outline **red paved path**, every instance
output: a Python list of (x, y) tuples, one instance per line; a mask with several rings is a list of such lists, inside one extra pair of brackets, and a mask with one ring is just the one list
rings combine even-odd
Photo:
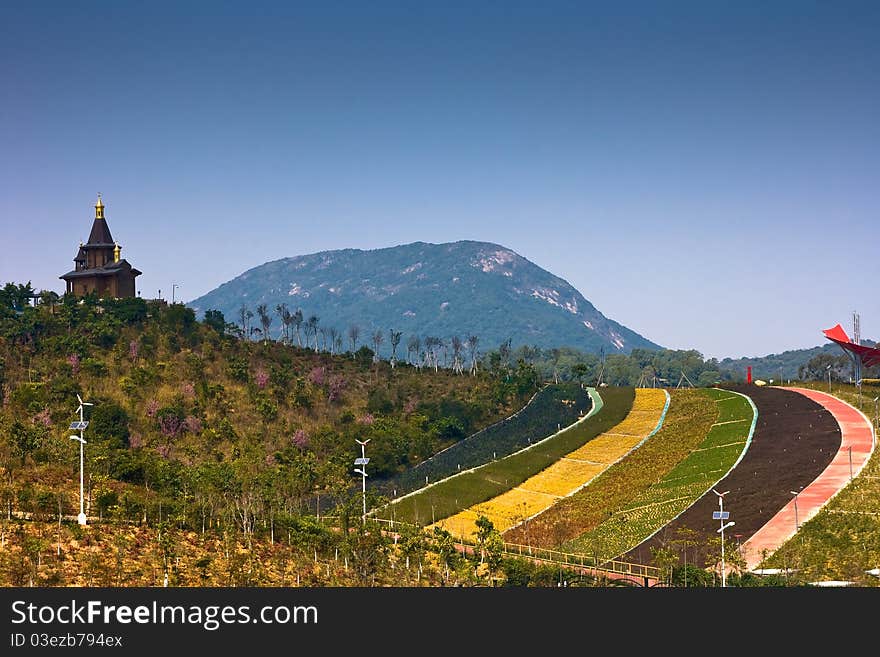
[[(852, 474), (856, 477), (866, 464), (874, 448), (874, 436), (871, 422), (855, 408), (835, 397), (819, 391), (800, 388), (785, 388), (799, 393), (821, 405), (833, 415), (841, 430), (841, 447), (825, 470), (800, 492), (797, 498), (797, 522), (801, 525), (812, 517), (836, 494), (850, 482), (850, 446), (852, 455)], [(750, 570), (760, 564), (762, 551), (767, 549), (767, 555), (771, 554), (795, 534), (795, 503), (793, 499), (742, 545), (742, 553)]]

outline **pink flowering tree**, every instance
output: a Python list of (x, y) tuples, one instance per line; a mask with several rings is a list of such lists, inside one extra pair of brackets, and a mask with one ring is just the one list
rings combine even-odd
[(260, 367), (255, 374), (254, 377), (255, 384), (261, 389), (264, 389), (268, 383), (269, 379), (269, 375), (264, 368)]
[(309, 438), (306, 432), (302, 429), (298, 429), (295, 433), (291, 441), (294, 447), (301, 449), (306, 449), (309, 445)]
[(33, 416), (32, 421), (35, 425), (42, 426), (48, 428), (52, 426), (52, 421), (48, 409), (44, 409), (44, 410), (40, 412)]
[(331, 379), (329, 385), (328, 402), (335, 402), (340, 399), (346, 386), (346, 382), (344, 378), (340, 376), (336, 376)]
[(202, 424), (201, 420), (197, 417), (192, 415), (188, 415), (184, 420), (183, 424), (185, 430), (189, 433), (196, 435), (200, 434), (202, 430)]
[(322, 367), (314, 367), (311, 371), (309, 375), (309, 381), (313, 384), (317, 386), (323, 386), (325, 381), (325, 368), (321, 366)]
[(67, 356), (67, 363), (70, 365), (72, 374), (77, 375), (80, 369), (80, 360), (79, 355), (75, 353)]

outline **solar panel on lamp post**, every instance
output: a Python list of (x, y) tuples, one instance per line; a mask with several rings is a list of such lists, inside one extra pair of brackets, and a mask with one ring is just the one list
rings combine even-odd
[(794, 501), (795, 523), (795, 530), (798, 531), (799, 529), (798, 506), (798, 501), (799, 491), (790, 491), (791, 494), (794, 495)]
[(357, 473), (362, 475), (362, 497), (363, 507), (362, 524), (365, 524), (366, 516), (366, 479), (367, 475), (366, 471), (366, 466), (369, 462), (369, 458), (365, 457), (365, 446), (370, 440), (361, 441), (356, 439), (356, 442), (361, 446), (362, 456), (354, 461), (354, 466), (360, 466), (360, 468), (357, 467), (353, 470)]
[(829, 394), (831, 394), (831, 373), (832, 365), (829, 364), (826, 368), (828, 375)]
[(90, 422), (83, 420), (83, 414), (84, 406), (93, 406), (92, 403), (83, 402), (79, 394), (76, 394), (79, 404), (77, 411), (80, 417), (79, 421), (72, 422), (69, 429), (74, 430), (79, 430), (79, 436), (69, 436), (70, 439), (80, 443), (80, 491), (79, 495), (80, 501), (80, 508), (78, 516), (78, 524), (84, 527), (87, 523), (87, 518), (84, 509), (84, 446), (86, 442), (84, 438), (84, 431)]
[(726, 587), (726, 570), (725, 557), (724, 530), (735, 525), (734, 520), (724, 524), (724, 521), (729, 518), (729, 512), (723, 511), (723, 497), (731, 491), (726, 491), (720, 494), (717, 490), (712, 489), (714, 493), (718, 496), (719, 506), (719, 511), (713, 512), (713, 520), (720, 520), (721, 524), (720, 528), (716, 532), (721, 534), (721, 570), (722, 588)]

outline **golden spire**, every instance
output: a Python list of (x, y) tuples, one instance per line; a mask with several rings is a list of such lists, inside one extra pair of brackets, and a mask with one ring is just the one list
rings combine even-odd
[(120, 261), (121, 247), (118, 243), (118, 241), (115, 245), (114, 250), (114, 263), (118, 263)]
[(101, 195), (102, 194), (98, 193), (98, 197), (96, 205), (94, 206), (96, 211), (95, 218), (98, 219), (104, 219), (104, 206), (102, 202)]

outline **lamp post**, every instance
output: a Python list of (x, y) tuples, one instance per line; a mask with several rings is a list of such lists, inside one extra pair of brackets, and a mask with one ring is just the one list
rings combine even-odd
[(799, 491), (790, 491), (791, 494), (794, 495), (794, 500), (795, 522), (795, 530), (797, 531), (799, 530), (798, 507), (797, 503), (798, 501)]
[(829, 364), (826, 368), (826, 369), (828, 376), (829, 394), (831, 394), (831, 373), (832, 365)]
[(878, 400), (880, 400), (880, 396), (876, 396), (873, 400), (875, 407), (875, 417), (874, 422), (876, 426), (880, 427), (880, 414), (878, 414)]
[(79, 436), (69, 436), (69, 439), (74, 440), (80, 443), (80, 491), (79, 495), (80, 503), (80, 508), (78, 516), (78, 524), (84, 527), (87, 523), (87, 519), (84, 510), (84, 446), (86, 442), (84, 438), (84, 430), (88, 426), (89, 422), (83, 419), (84, 406), (93, 406), (92, 403), (83, 402), (79, 394), (77, 394), (79, 405), (77, 410), (80, 419), (71, 423), (69, 429), (79, 431)]
[(852, 481), (853, 477), (853, 471), (852, 450), (852, 445), (848, 445), (849, 459), (849, 465), (850, 477), (850, 481)]
[(718, 520), (722, 523), (720, 527), (716, 532), (721, 534), (721, 571), (722, 587), (726, 587), (726, 572), (725, 557), (724, 530), (735, 525), (735, 521), (730, 521), (725, 524), (725, 520), (729, 519), (729, 512), (723, 511), (723, 497), (731, 491), (727, 491), (720, 493), (713, 488), (713, 492), (718, 496), (719, 506), (719, 511), (713, 512), (713, 520)]
[(172, 306), (175, 302), (175, 292), (177, 287), (181, 287), (179, 283), (172, 283)]
[(354, 469), (355, 472), (362, 475), (362, 493), (363, 507), (362, 524), (365, 524), (366, 516), (366, 480), (367, 474), (365, 470), (366, 466), (369, 462), (369, 458), (365, 457), (365, 446), (370, 440), (361, 441), (356, 439), (356, 442), (361, 446), (362, 456), (355, 459), (354, 464), (356, 466), (361, 466)]

